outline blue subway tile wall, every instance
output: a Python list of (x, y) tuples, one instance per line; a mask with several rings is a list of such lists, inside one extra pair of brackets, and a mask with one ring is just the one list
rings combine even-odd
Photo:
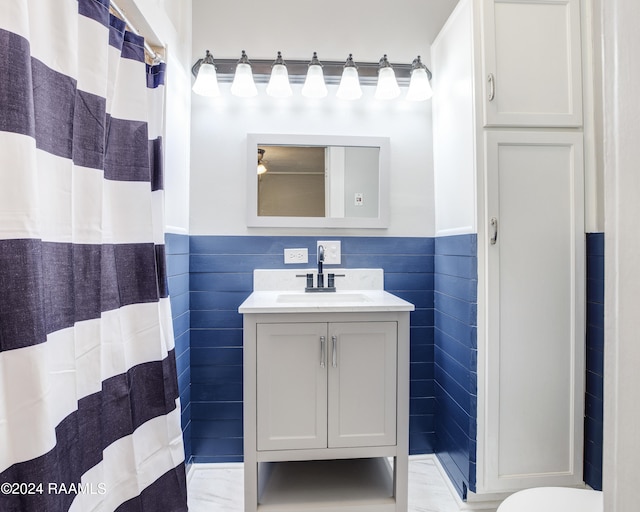
[[(242, 461), (242, 317), (237, 311), (238, 306), (252, 292), (253, 272), (254, 268), (313, 268), (317, 237), (245, 236), (190, 236), (191, 384), (191, 441), (194, 462), (225, 462)], [(342, 266), (353, 268), (383, 268), (385, 272), (385, 289), (415, 304), (417, 310), (411, 314), (410, 419), (410, 453), (433, 453), (435, 434), (434, 409), (434, 304), (433, 300), (434, 278), (434, 240), (430, 238), (382, 237), (332, 237), (342, 243)], [(307, 247), (310, 255), (309, 264), (284, 266), (283, 249)]]
[(604, 233), (587, 233), (586, 238), (587, 262), (587, 297), (586, 362), (585, 429), (584, 464), (584, 481), (594, 489), (602, 490), (603, 417), (603, 378), (604, 346)]
[[(341, 240), (344, 267), (382, 267), (385, 271), (385, 289), (415, 303), (416, 311), (411, 314), (410, 413), (410, 454), (436, 453), (460, 495), (475, 489), (477, 392), (477, 243), (476, 234), (436, 238), (330, 237)], [(315, 252), (316, 237), (206, 236), (166, 235), (169, 287), (172, 307), (186, 455), (193, 462), (242, 461), (242, 318), (237, 312), (238, 305), (251, 293), (253, 268), (297, 268), (283, 263), (283, 248), (307, 247), (311, 256)], [(604, 234), (591, 232), (587, 237), (587, 374), (585, 432), (585, 482), (599, 490), (602, 482), (602, 402), (604, 335)], [(314, 267), (311, 261), (299, 268)]]
[(467, 489), (475, 491), (477, 392), (477, 235), (471, 234), (435, 238), (434, 285), (434, 377), (436, 452), (444, 468), (461, 497), (466, 498)]
[(181, 415), (183, 436), (185, 447), (185, 460), (190, 461), (191, 451), (191, 424), (190, 420), (191, 410), (191, 370), (190, 331), (189, 256), (189, 235), (167, 234), (165, 238), (165, 246), (167, 261), (167, 274), (175, 341), (175, 350), (181, 406)]

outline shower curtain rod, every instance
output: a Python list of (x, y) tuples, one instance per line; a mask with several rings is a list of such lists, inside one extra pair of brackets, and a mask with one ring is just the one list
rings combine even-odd
[[(118, 17), (126, 24), (128, 30), (138, 35), (142, 35), (140, 33), (133, 25), (127, 17), (122, 9), (112, 0), (111, 0), (110, 5), (111, 8)], [(152, 62), (152, 64), (156, 64), (162, 61), (162, 57), (155, 51), (152, 48), (145, 39), (144, 44), (144, 48)]]

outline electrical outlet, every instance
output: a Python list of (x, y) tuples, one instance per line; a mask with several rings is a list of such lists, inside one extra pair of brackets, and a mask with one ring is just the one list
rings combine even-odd
[(303, 264), (308, 263), (308, 248), (293, 248), (291, 249), (284, 249), (284, 264)]
[(354, 205), (357, 206), (363, 206), (364, 203), (364, 199), (363, 194), (364, 193), (356, 192), (354, 196)]
[(331, 265), (336, 265), (341, 264), (341, 241), (317, 241), (317, 246), (318, 248), (321, 244), (324, 248), (324, 264)]

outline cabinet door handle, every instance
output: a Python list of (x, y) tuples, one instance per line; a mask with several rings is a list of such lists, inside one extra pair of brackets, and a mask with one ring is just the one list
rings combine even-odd
[(337, 367), (337, 336), (333, 335), (335, 336), (332, 336), (332, 365), (334, 368)]
[(496, 88), (495, 85), (495, 76), (491, 72), (488, 76), (488, 84), (489, 88), (488, 97), (488, 101), (493, 101), (495, 97)]
[(492, 228), (492, 234), (490, 240), (491, 245), (495, 245), (497, 243), (498, 233), (498, 221), (496, 217), (492, 217), (490, 220), (490, 224)]
[(321, 352), (320, 365), (323, 369), (325, 367), (326, 355), (326, 339), (325, 335), (320, 337), (321, 347)]

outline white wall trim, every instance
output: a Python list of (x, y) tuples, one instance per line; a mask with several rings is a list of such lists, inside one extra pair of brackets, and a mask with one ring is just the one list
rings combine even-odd
[(640, 33), (637, 28), (637, 20), (640, 16), (640, 3), (626, 0), (604, 0), (602, 4), (603, 79), (605, 162), (605, 356), (604, 383), (604, 433), (603, 474), (604, 508), (607, 512), (624, 512), (638, 508), (637, 461), (640, 457), (640, 410), (637, 405), (638, 370), (636, 365), (640, 359), (638, 300), (640, 293), (640, 269), (637, 264), (640, 245), (638, 234), (638, 219), (640, 215), (640, 181), (637, 168), (640, 155), (638, 120), (640, 116), (640, 107), (637, 101), (637, 84), (640, 79), (640, 69), (628, 49), (640, 46)]
[(172, 234), (187, 235), (189, 234), (187, 229), (182, 227), (168, 225), (166, 226), (165, 227), (165, 234)]
[(476, 234), (475, 226), (464, 226), (462, 227), (453, 228), (447, 229), (441, 229), (436, 231), (435, 237), (439, 237), (459, 235)]

